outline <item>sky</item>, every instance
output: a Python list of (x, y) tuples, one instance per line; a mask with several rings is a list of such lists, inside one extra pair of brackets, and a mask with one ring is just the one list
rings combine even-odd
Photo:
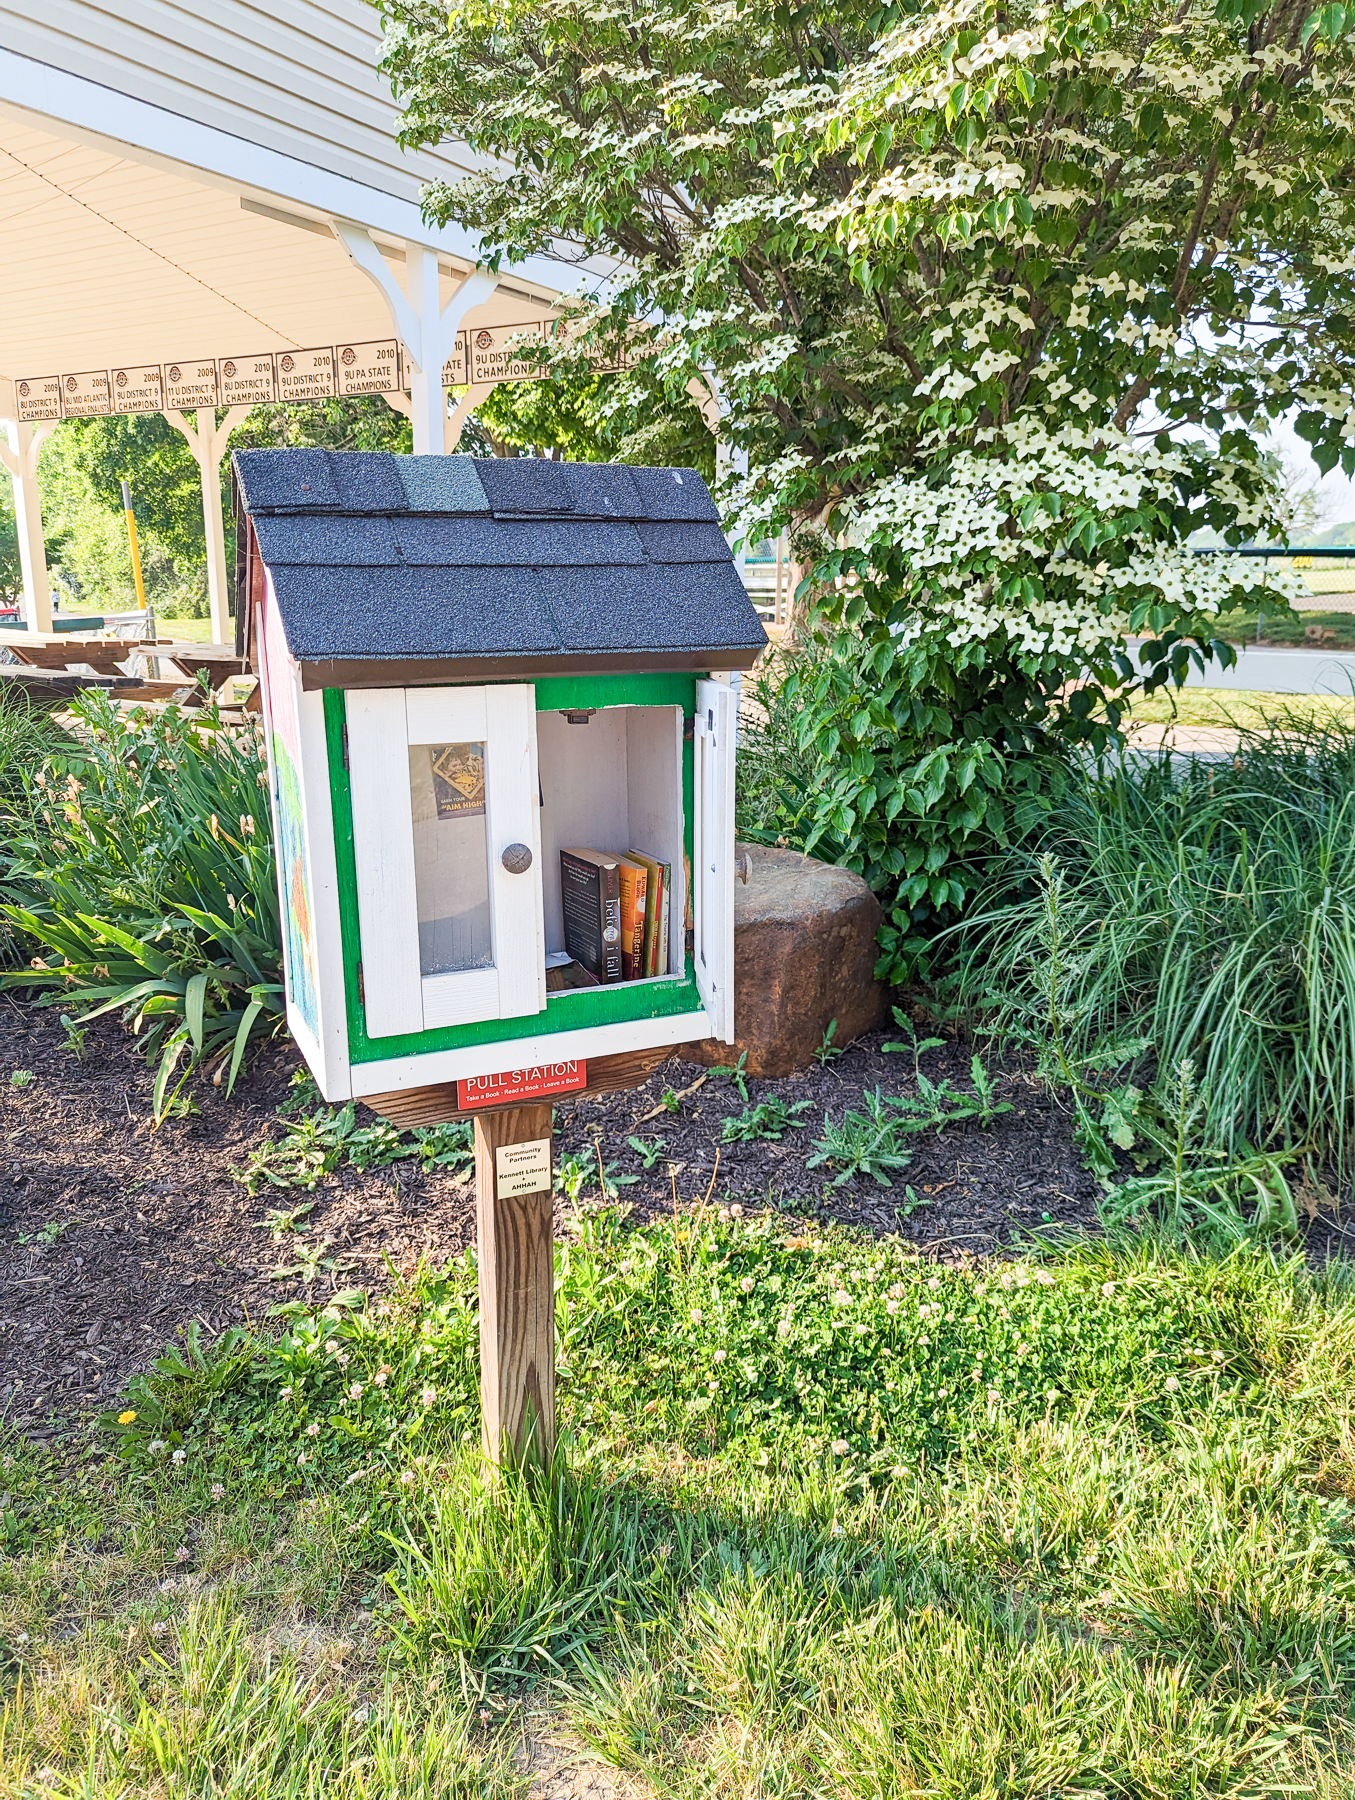
[(1288, 469), (1304, 481), (1315, 485), (1320, 512), (1319, 532), (1337, 524), (1355, 520), (1355, 482), (1336, 469), (1324, 477), (1319, 476), (1316, 466), (1312, 461), (1309, 446), (1297, 436), (1290, 421), (1285, 419), (1276, 423), (1269, 435), (1270, 441), (1280, 452)]

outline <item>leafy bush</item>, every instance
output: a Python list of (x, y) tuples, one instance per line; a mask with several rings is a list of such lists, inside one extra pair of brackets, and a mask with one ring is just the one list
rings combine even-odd
[(1206, 1159), (1307, 1154), (1346, 1181), (1355, 1170), (1355, 725), (1280, 712), (1270, 733), (1247, 730), (1233, 764), (1179, 763), (1132, 754), (1074, 767), (1033, 853), (993, 860), (976, 913), (956, 934), (959, 999), (997, 1037), (1031, 1047), (1046, 1077), (1082, 1095), (1082, 1117), (1090, 1148), (1108, 1173), (1116, 1150), (1172, 1155), (1184, 1104), (1192, 1149)]
[(278, 1028), (282, 1020), (281, 949), (263, 746), (257, 733), (223, 728), (214, 705), (195, 713), (122, 711), (94, 690), (73, 702), (81, 742), (69, 752), (47, 756), (31, 779), (28, 809), (6, 847), (4, 916), (40, 949), (28, 969), (7, 975), (6, 985), (43, 991), (42, 1004), (57, 1004), (84, 1019), (117, 1010), (159, 1058), (154, 1106), (163, 1114), (173, 1073), (216, 1059), (218, 1071), (232, 1086), (250, 1037)]

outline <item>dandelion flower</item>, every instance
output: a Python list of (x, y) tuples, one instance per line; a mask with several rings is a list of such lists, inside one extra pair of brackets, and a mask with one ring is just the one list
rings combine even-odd
[(127, 1409), (118, 1415), (118, 1423), (124, 1426), (129, 1425), (135, 1421), (138, 1415), (135, 1409)]

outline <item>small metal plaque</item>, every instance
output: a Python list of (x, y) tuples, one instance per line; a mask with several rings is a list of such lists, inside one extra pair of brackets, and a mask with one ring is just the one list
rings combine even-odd
[(497, 1146), (495, 1153), (497, 1198), (504, 1199), (547, 1190), (551, 1187), (550, 1139), (546, 1138), (525, 1143)]

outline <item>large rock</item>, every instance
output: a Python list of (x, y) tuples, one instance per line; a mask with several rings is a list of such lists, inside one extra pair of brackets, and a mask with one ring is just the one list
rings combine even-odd
[(833, 1019), (837, 1021), (833, 1042), (839, 1046), (884, 1022), (886, 989), (872, 975), (879, 952), (876, 938), (883, 911), (861, 876), (789, 850), (739, 843), (735, 854), (749, 857), (749, 882), (735, 882), (735, 1042), (733, 1047), (710, 1039), (679, 1046), (680, 1056), (708, 1066), (733, 1063), (746, 1051), (748, 1076), (780, 1077), (807, 1067)]

